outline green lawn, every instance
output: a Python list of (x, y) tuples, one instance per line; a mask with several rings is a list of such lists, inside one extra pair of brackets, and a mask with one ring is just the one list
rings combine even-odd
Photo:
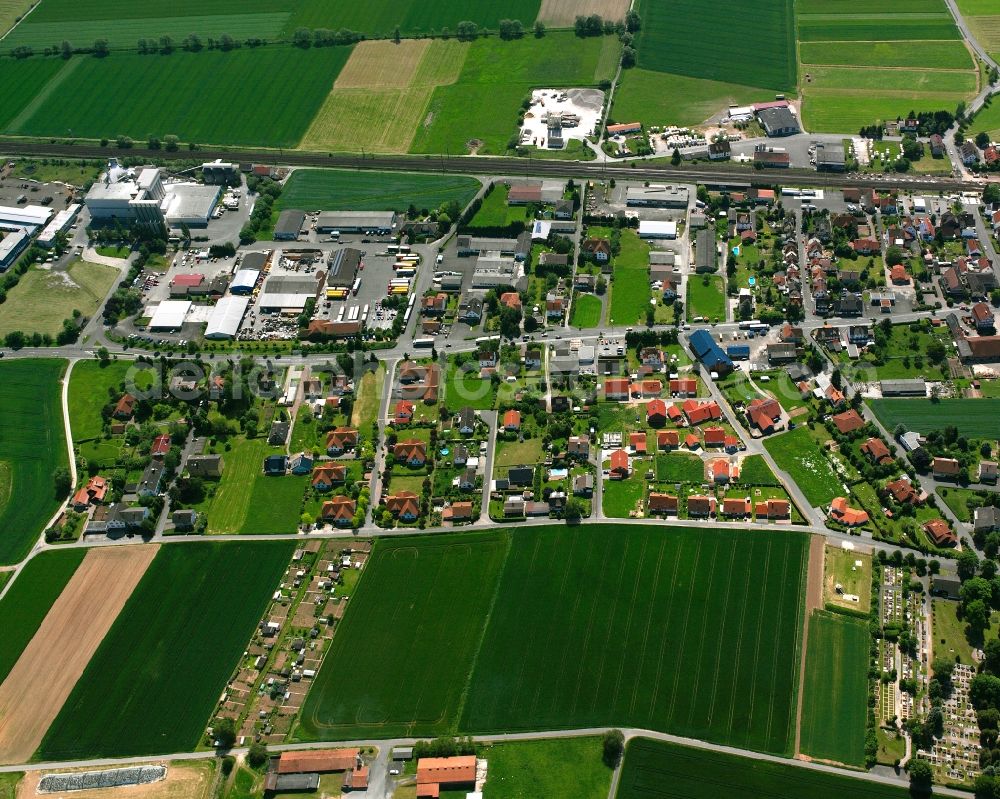
[(518, 222), (527, 227), (529, 223), (529, 218), (527, 214), (528, 207), (520, 205), (508, 206), (509, 188), (502, 183), (496, 183), (490, 193), (483, 198), (481, 206), (464, 229), (473, 230), (487, 228), (506, 228)]
[(192, 750), (198, 743), (235, 664), (243, 652), (291, 556), (295, 542), (284, 542), (164, 544), (95, 654), (43, 740), (37, 756), (49, 760), (148, 755)]
[(478, 361), (472, 360), (460, 367), (452, 361), (448, 363), (445, 380), (445, 398), (449, 408), (456, 411), (462, 407), (468, 406), (478, 410), (487, 410), (493, 408), (496, 397), (496, 392), (489, 379), (480, 378)]
[(6, 301), (0, 307), (0, 336), (13, 331), (47, 334), (53, 337), (62, 330), (64, 320), (71, 318), (76, 310), (86, 317), (91, 318), (103, 302), (119, 273), (115, 268), (77, 260), (69, 266), (68, 273), (57, 273), (34, 266), (23, 276), (15, 287), (8, 292)]
[(324, 101), (335, 78), (352, 51), (347, 47), (327, 47), (304, 50), (275, 44), (259, 50), (247, 48), (226, 52), (218, 50), (160, 56), (115, 53), (103, 59), (80, 57), (61, 62), (63, 70), (37, 91), (32, 105), (24, 107), (4, 125), (2, 132), (32, 136), (71, 135), (95, 138), (127, 135), (142, 142), (149, 136), (170, 134), (201, 144), (250, 144), (291, 147), (297, 145)]
[(7, 677), (23, 651), (37, 631), (45, 616), (79, 566), (86, 553), (85, 549), (64, 549), (58, 551), (42, 553), (31, 560), (24, 568), (0, 603), (0, 618), (4, 619), (4, 633), (0, 638), (0, 684)]
[(754, 536), (706, 527), (688, 528), (630, 527), (626, 536), (612, 524), (570, 529), (560, 526), (448, 536), (379, 540), (304, 708), (298, 737), (332, 740), (362, 736), (425, 735), (573, 728), (617, 724), (658, 729), (741, 747), (789, 754), (793, 735), (807, 537), (794, 533)]
[(656, 455), (656, 478), (658, 482), (679, 483), (702, 483), (705, 479), (705, 470), (704, 463), (699, 456), (686, 454)]
[(507, 467), (521, 465), (528, 465), (540, 462), (543, 454), (541, 438), (527, 438), (524, 442), (502, 440), (498, 442), (495, 460), (495, 467)]
[[(650, 306), (649, 275), (648, 255), (650, 246), (639, 237), (635, 230), (627, 228), (621, 230), (621, 248), (619, 254), (613, 257), (613, 267), (608, 315), (609, 324), (622, 326), (645, 322), (647, 310)], [(605, 237), (610, 234), (610, 230), (606, 228), (590, 228), (590, 236)]]
[(805, 768), (794, 761), (780, 762), (764, 761), (706, 749), (694, 748), (638, 737), (628, 744), (616, 799), (665, 799), (669, 797), (683, 797), (687, 799), (738, 799), (742, 797), (767, 797), (771, 799), (843, 799), (908, 799), (911, 795), (907, 787), (867, 781), (833, 773)]
[(687, 281), (687, 302), (686, 306), (688, 320), (692, 321), (696, 317), (702, 317), (706, 320), (725, 321), (726, 317), (726, 299), (724, 291), (722, 277), (717, 275), (690, 275)]
[(870, 639), (867, 621), (824, 611), (815, 611), (810, 618), (803, 701), (801, 751), (814, 758), (839, 762), (859, 767), (864, 765), (868, 683), (867, 676)]
[(378, 736), (451, 733), (466, 696), (465, 687), (477, 654), (482, 626), (488, 622), (498, 580), (511, 539), (505, 531), (378, 541), (303, 708), (298, 738), (328, 740), (362, 734)]
[(973, 521), (973, 512), (968, 505), (968, 501), (976, 496), (976, 492), (970, 489), (966, 489), (950, 487), (938, 487), (936, 492), (940, 498), (961, 522), (970, 523)]
[(0, 364), (0, 447), (0, 462), (8, 466), (9, 487), (0, 503), (0, 564), (17, 563), (26, 555), (65, 497), (55, 495), (54, 474), (59, 467), (68, 468), (68, 458), (61, 404), (61, 379), (66, 367), (66, 361), (54, 358), (9, 360)]
[(950, 426), (956, 426), (960, 435), (976, 438), (1000, 439), (1000, 399), (943, 399), (936, 401), (921, 399), (890, 398), (870, 401), (870, 407), (883, 425), (891, 432), (900, 423), (908, 430), (924, 434)]
[(131, 361), (109, 361), (105, 366), (95, 359), (75, 363), (71, 374), (68, 395), (68, 405), (74, 441), (82, 441), (96, 438), (101, 435), (103, 428), (101, 409), (110, 401), (109, 388), (114, 388), (116, 395), (121, 385), (126, 381), (131, 369), (136, 365)]
[(260, 473), (255, 477), (245, 519), (238, 532), (242, 534), (294, 533), (300, 521), (303, 499), (309, 484), (309, 477), (303, 476), (287, 475), (283, 477), (269, 477)]
[(992, 102), (987, 106), (985, 106), (977, 113), (969, 127), (970, 134), (975, 135), (982, 131), (988, 132), (993, 140), (1000, 139), (1000, 103), (996, 102)]
[(762, 455), (749, 455), (742, 461), (739, 482), (744, 484), (758, 486), (776, 486), (781, 485)]
[(362, 378), (356, 392), (357, 397), (352, 410), (352, 425), (356, 427), (361, 435), (365, 435), (363, 431), (376, 421), (378, 416), (385, 379), (385, 367), (380, 365), (377, 370), (366, 372)]
[(599, 327), (601, 323), (603, 307), (601, 298), (595, 295), (581, 293), (574, 297), (573, 302), (570, 323), (574, 328), (586, 329)]
[(484, 747), (480, 755), (488, 761), (488, 775), (483, 794), (484, 799), (535, 799), (540, 796), (549, 799), (607, 799), (612, 771), (602, 762), (602, 742), (598, 736), (506, 743)]
[[(935, 68), (940, 69), (971, 70), (971, 58), (968, 51), (960, 41), (933, 41), (921, 43), (919, 47), (913, 47), (911, 43), (895, 41), (859, 42), (833, 41), (829, 42), (804, 42), (799, 45), (800, 59), (803, 65), (846, 65), (880, 67), (905, 67), (917, 69)], [(888, 71), (877, 71), (875, 76), (886, 76)], [(812, 68), (803, 66), (803, 70), (812, 74)]]
[(611, 518), (628, 518), (632, 511), (636, 510), (640, 502), (644, 498), (647, 486), (644, 475), (633, 471), (628, 478), (621, 480), (605, 480), (602, 491), (602, 504), (605, 515)]
[(97, 178), (101, 168), (101, 161), (90, 161), (63, 159), (43, 159), (24, 159), (16, 161), (13, 175), (20, 178), (34, 179), (40, 182), (64, 182), (79, 187)]
[(406, 211), (411, 203), (419, 209), (434, 209), (449, 201), (455, 200), (464, 208), (472, 199), (480, 187), (479, 180), (462, 176), (317, 169), (298, 169), (293, 172), (284, 186), (275, 207), (309, 210), (387, 210)]
[(835, 497), (844, 493), (841, 482), (807, 427), (800, 427), (795, 430), (765, 439), (763, 444), (779, 468), (790, 475), (796, 482), (808, 501), (815, 507), (828, 505)]
[[(942, 656), (955, 659), (959, 662), (973, 666), (977, 665), (972, 656), (973, 647), (970, 643), (966, 634), (967, 624), (958, 618), (959, 602), (936, 598), (932, 601), (932, 627), (933, 639), (932, 644), (935, 657)], [(985, 641), (996, 637), (1000, 631), (1000, 618), (992, 614), (989, 630), (984, 633)]]

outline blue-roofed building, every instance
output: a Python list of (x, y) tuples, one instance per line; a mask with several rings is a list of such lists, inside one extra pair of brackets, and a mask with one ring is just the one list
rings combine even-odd
[(709, 370), (723, 374), (731, 372), (735, 366), (730, 358), (715, 341), (707, 330), (697, 330), (691, 335), (689, 340), (693, 351), (697, 359), (706, 366)]
[(726, 352), (730, 359), (735, 360), (748, 360), (750, 357), (750, 349), (749, 345), (738, 344), (740, 345), (730, 345), (726, 348)]

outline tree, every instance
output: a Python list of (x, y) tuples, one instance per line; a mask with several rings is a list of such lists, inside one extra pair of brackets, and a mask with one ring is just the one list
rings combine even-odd
[(976, 145), (981, 149), (984, 149), (990, 145), (990, 137), (988, 133), (983, 130), (976, 135), (974, 140)]
[(68, 40), (63, 40), (60, 45), (60, 54), (63, 59), (69, 59), (73, 53), (73, 49), (71, 44)]
[(672, 154), (670, 163), (674, 166), (678, 166), (681, 162), (681, 156), (678, 148), (675, 147)]
[(301, 27), (296, 29), (293, 35), (293, 45), (305, 49), (311, 46), (313, 39), (311, 31), (307, 28)]
[(107, 348), (102, 346), (97, 349), (96, 354), (102, 368), (106, 367), (110, 360), (110, 354)]
[(265, 744), (255, 742), (250, 745), (247, 755), (247, 762), (253, 768), (258, 768), (264, 765), (268, 759), (268, 751)]
[(53, 477), (55, 495), (57, 499), (61, 499), (68, 495), (72, 487), (71, 475), (68, 469), (64, 467), (61, 467), (55, 470)]
[(539, 20), (534, 23), (534, 34), (535, 38), (540, 38), (544, 37), (546, 30), (546, 25), (541, 21)]
[(637, 62), (636, 50), (630, 46), (625, 46), (622, 51), (621, 66), (626, 69), (634, 67)]
[(163, 140), (165, 149), (170, 152), (174, 152), (178, 150), (179, 142), (178, 136), (171, 134), (165, 135)]
[(895, 245), (889, 246), (886, 251), (886, 262), (891, 267), (903, 263), (905, 259), (904, 253), (900, 247)]
[(957, 557), (957, 572), (959, 579), (963, 582), (972, 578), (977, 574), (979, 565), (979, 559), (975, 552), (970, 550), (965, 550)]
[(1000, 674), (1000, 638), (993, 638), (986, 642), (984, 649), (983, 669), (988, 672), (995, 674)]
[(973, 631), (980, 635), (989, 627), (989, 619), (990, 613), (989, 609), (983, 601), (979, 600), (975, 600), (966, 606), (964, 615), (965, 620)]
[(929, 794), (932, 784), (933, 772), (929, 762), (920, 758), (913, 758), (907, 767), (909, 774), (911, 789), (917, 795)]
[(234, 720), (230, 718), (219, 718), (213, 725), (213, 734), (217, 747), (221, 749), (230, 749), (235, 744), (237, 733), (236, 726)]
[(982, 198), (983, 202), (987, 204), (995, 204), (1000, 203), (1000, 183), (990, 183), (984, 188)]
[(630, 10), (626, 15), (624, 23), (626, 31), (630, 33), (635, 33), (639, 31), (641, 27), (641, 17), (636, 11)]
[(582, 501), (576, 497), (570, 497), (566, 502), (564, 513), (565, 520), (569, 523), (578, 523), (583, 516), (584, 507)]
[(398, 26), (394, 29), (393, 36), (393, 40), (395, 44), (400, 44), (401, 40), (401, 34)]
[(946, 355), (945, 345), (939, 340), (935, 339), (928, 344), (926, 354), (930, 362), (936, 364), (942, 362)]
[(104, 39), (96, 39), (93, 45), (93, 54), (98, 57), (105, 57), (110, 53), (108, 40)]
[(624, 751), (625, 740), (622, 731), (618, 729), (612, 729), (605, 733), (603, 740), (603, 753), (602, 757), (603, 761), (608, 767), (613, 769), (617, 768), (621, 761)]

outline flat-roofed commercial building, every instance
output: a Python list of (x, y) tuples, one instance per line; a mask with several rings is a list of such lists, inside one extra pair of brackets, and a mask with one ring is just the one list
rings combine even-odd
[(181, 328), (193, 304), (187, 300), (165, 300), (160, 303), (154, 312), (148, 328), (153, 331), (175, 331)]
[(274, 240), (296, 240), (300, 234), (305, 222), (305, 213), (300, 210), (285, 210), (280, 214), (274, 230)]
[(205, 335), (206, 339), (231, 339), (236, 337), (250, 300), (246, 297), (228, 296), (220, 299), (212, 310), (207, 323)]
[(628, 188), (626, 196), (626, 204), (630, 207), (677, 208), (681, 209), (687, 208), (689, 201), (689, 191), (687, 187), (667, 185), (649, 185), (651, 186), (633, 187)]
[(316, 225), (317, 232), (326, 233), (333, 231), (357, 233), (358, 232), (370, 232), (384, 235), (392, 232), (395, 227), (397, 216), (394, 211), (332, 211), (320, 213)]

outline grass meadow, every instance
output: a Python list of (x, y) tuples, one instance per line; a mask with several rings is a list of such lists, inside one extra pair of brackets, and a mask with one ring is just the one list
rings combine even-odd
[[(648, 256), (650, 247), (647, 242), (639, 238), (635, 230), (626, 228), (621, 230), (620, 245), (620, 252), (612, 258), (613, 265), (608, 312), (609, 324), (630, 325), (639, 322), (645, 322), (646, 312), (650, 302)], [(610, 228), (592, 227), (589, 232), (592, 237), (609, 237), (611, 232)]]
[(995, 439), (1000, 438), (1000, 399), (942, 399), (935, 402), (929, 399), (908, 399), (890, 398), (870, 401), (871, 408), (882, 424), (891, 432), (901, 423), (906, 429), (923, 434), (951, 425), (957, 427), (960, 435), (978, 439), (986, 438)]
[(906, 42), (890, 41), (868, 42), (835, 41), (831, 42), (804, 42), (800, 44), (800, 57), (805, 72), (813, 73), (804, 65), (841, 65), (859, 67), (867, 66), (880, 67), (905, 67), (918, 69), (959, 70), (971, 70), (971, 56), (961, 41), (937, 41), (925, 42), (915, 48)]
[(974, 134), (983, 131), (989, 133), (994, 140), (1000, 139), (1000, 103), (991, 103), (987, 106), (984, 106), (976, 115), (973, 119), (970, 125), (970, 133)]
[[(240, 532), (244, 527), (249, 517), (249, 508), (258, 475), (262, 477), (263, 459), (270, 451), (264, 439), (237, 440), (230, 451), (223, 453), (225, 468), (209, 510), (207, 532), (211, 534), (230, 534)], [(271, 478), (277, 480), (282, 478)]]
[(958, 29), (942, 5), (940, 15), (924, 15), (888, 13), (881, 16), (872, 14), (860, 19), (848, 14), (799, 15), (798, 26), (799, 42), (822, 41), (910, 41), (959, 39)]
[(834, 761), (858, 767), (864, 766), (868, 684), (867, 676), (870, 635), (866, 620), (824, 611), (816, 611), (810, 616), (803, 699), (802, 725), (800, 746), (802, 753), (817, 759)]
[(353, 737), (572, 728), (612, 724), (660, 729), (741, 747), (790, 754), (795, 711), (807, 539), (795, 533), (755, 537), (724, 530), (635, 527), (623, 538), (608, 524), (571, 530), (552, 527), (424, 539), (380, 541), (305, 706), (298, 737), (324, 740)]
[(522, 530), (515, 536), (494, 609), (474, 669), (460, 729), (471, 732), (572, 728), (611, 724), (656, 729), (744, 748), (781, 753), (790, 752), (795, 714), (807, 537), (791, 533), (774, 536), (748, 536), (728, 530), (673, 528), (667, 536), (657, 527), (633, 527), (622, 537), (612, 525), (592, 525), (574, 530), (559, 528)]
[(782, 762), (763, 761), (725, 753), (636, 737), (627, 746), (617, 795), (617, 799), (736, 799), (749, 796), (766, 797), (770, 799), (839, 799), (844, 796), (853, 799), (908, 799), (911, 795), (907, 787), (871, 782)]
[(260, 473), (255, 476), (245, 519), (238, 532), (242, 534), (258, 534), (291, 533), (296, 532), (301, 516), (304, 495), (309, 484), (308, 476), (287, 475), (283, 477), (269, 477)]
[(484, 748), (480, 756), (485, 757), (489, 764), (488, 778), (484, 787), (483, 799), (532, 799), (536, 797), (571, 797), (575, 799), (607, 799), (612, 772), (602, 761), (602, 740), (598, 737), (568, 738), (495, 744)]
[(738, 74), (742, 83), (782, 91), (794, 91), (796, 87), (795, 37), (792, 0), (732, 0), (726, 4), (724, 20), (720, 19), (718, 7), (695, 0), (640, 0), (637, 7), (644, 20), (638, 38), (638, 64), (640, 68), (717, 81), (730, 81)]
[(463, 207), (471, 201), (481, 186), (478, 180), (463, 176), (395, 173), (341, 170), (320, 170), (306, 169), (294, 171), (288, 180), (277, 203), (279, 208), (319, 209), (326, 210), (392, 210), (405, 211), (411, 203), (418, 208), (434, 209), (449, 201), (458, 201)]
[(60, 380), (67, 363), (60, 359), (21, 359), (0, 364), (0, 448), (0, 481), (0, 564), (16, 563), (26, 555), (64, 498), (55, 494), (54, 474), (58, 467), (69, 467), (61, 405)]
[(0, 603), (0, 615), (4, 620), (4, 633), (0, 638), (0, 684), (5, 679), (36, 632), (45, 616), (79, 566), (86, 553), (85, 549), (64, 549), (40, 554), (28, 562)]
[(68, 394), (68, 403), (73, 441), (80, 441), (93, 439), (101, 435), (103, 427), (102, 423), (101, 410), (109, 401), (109, 388), (114, 388), (117, 394), (118, 388), (128, 377), (130, 371), (136, 364), (131, 361), (109, 361), (105, 367), (98, 360), (85, 360), (75, 364), (71, 373)]
[(202, 543), (162, 546), (45, 736), (38, 754), (45, 759), (133, 756), (192, 750), (198, 743), (234, 665), (246, 645), (291, 557), (294, 542)]
[(618, 122), (639, 121), (647, 125), (697, 125), (730, 105), (745, 105), (768, 97), (767, 93), (758, 88), (738, 84), (672, 74), (649, 69), (634, 68), (624, 71), (614, 96), (611, 116)]
[(26, 135), (71, 135), (94, 138), (127, 135), (137, 140), (173, 133), (186, 142), (296, 146), (327, 96), (334, 79), (350, 55), (350, 47), (336, 47), (302, 50), (274, 45), (260, 50), (210, 51), (162, 55), (113, 54), (103, 59), (80, 57), (58, 62), (64, 71), (36, 90), (36, 106), (8, 120), (5, 132)]
[(680, 483), (702, 483), (705, 479), (705, 470), (704, 461), (697, 455), (677, 453), (655, 456), (657, 482)]
[(5, 100), (0, 106), (0, 130), (7, 132), (12, 122), (16, 120), (29, 105), (36, 102), (39, 95), (54, 77), (65, 65), (64, 61), (56, 59), (31, 58), (23, 60), (5, 59), (0, 75), (0, 94)]
[(602, 493), (602, 508), (606, 516), (610, 518), (629, 518), (632, 511), (636, 510), (639, 503), (644, 498), (647, 486), (644, 477), (633, 470), (629, 477), (621, 480), (609, 480), (604, 482)]
[(56, 335), (62, 330), (64, 320), (71, 318), (75, 310), (90, 318), (103, 302), (120, 271), (112, 267), (76, 260), (68, 266), (68, 275), (32, 267), (8, 293), (6, 301), (0, 307), (0, 336), (15, 331)]
[(726, 321), (726, 299), (722, 277), (718, 275), (701, 275), (691, 274), (687, 281), (687, 292), (686, 312), (689, 322), (699, 316), (707, 320), (713, 320)]
[(764, 445), (780, 469), (792, 476), (807, 499), (814, 507), (824, 506), (830, 503), (838, 494), (842, 494), (841, 482), (807, 427), (800, 427), (794, 430), (764, 439)]
[(367, 735), (380, 737), (443, 734), (453, 729), (466, 695), (465, 686), (477, 655), (482, 628), (489, 620), (510, 538), (506, 531), (377, 541), (372, 555), (303, 708), (298, 737), (326, 740)]
[(601, 323), (603, 307), (601, 298), (591, 294), (579, 294), (574, 297), (570, 321), (571, 326), (582, 329), (599, 327)]

